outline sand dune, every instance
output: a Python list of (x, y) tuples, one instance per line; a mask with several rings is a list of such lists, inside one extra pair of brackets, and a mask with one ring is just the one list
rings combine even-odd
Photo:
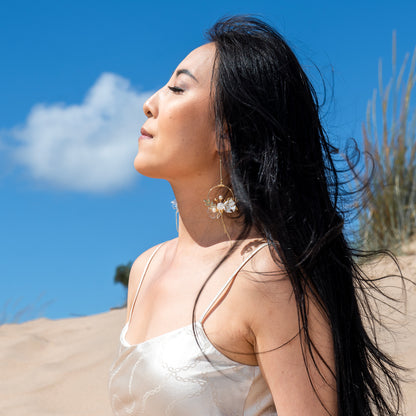
[(107, 392), (108, 370), (117, 352), (119, 331), (125, 319), (125, 310), (116, 310), (108, 313), (87, 317), (54, 321), (41, 319), (18, 325), (4, 325), (0, 330), (0, 416), (44, 416), (48, 415), (61, 416), (110, 416), (111, 412)]
[[(103, 314), (87, 317), (55, 321), (40, 319), (22, 324), (3, 325), (0, 329), (0, 416), (111, 416), (107, 387), (108, 372), (117, 351), (119, 334), (125, 318), (125, 310), (116, 310)], [(408, 292), (407, 316), (393, 315), (397, 339), (396, 343), (385, 343), (387, 349), (404, 365), (416, 368), (416, 287), (410, 287)], [(405, 397), (407, 404), (406, 415), (412, 416), (416, 415), (416, 382), (411, 382), (404, 386)], [(412, 249), (408, 255), (402, 256), (400, 260), (406, 275), (416, 282), (416, 256)], [(384, 263), (373, 266), (377, 270), (388, 271), (388, 267)], [(416, 376), (414, 371), (409, 376)]]

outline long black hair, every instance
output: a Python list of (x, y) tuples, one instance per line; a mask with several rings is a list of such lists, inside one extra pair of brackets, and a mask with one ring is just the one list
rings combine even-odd
[[(236, 16), (218, 21), (207, 33), (208, 40), (215, 43), (216, 55), (213, 76), (213, 100), (217, 129), (217, 140), (237, 201), (244, 227), (231, 253), (253, 228), (268, 241), (275, 262), (283, 265), (292, 285), (297, 304), (299, 324), (302, 334), (303, 350), (315, 357), (320, 356), (309, 335), (308, 326), (308, 302), (311, 297), (319, 304), (331, 328), (333, 340), (338, 409), (338, 416), (374, 415), (397, 415), (400, 407), (401, 392), (397, 372), (401, 367), (380, 350), (376, 342), (366, 331), (363, 324), (364, 317), (373, 318), (365, 288), (377, 286), (364, 273), (356, 261), (356, 255), (361, 253), (351, 248), (345, 237), (344, 213), (341, 207), (342, 191), (332, 155), (337, 150), (331, 145), (321, 124), (319, 103), (314, 89), (293, 52), (279, 33), (263, 21), (251, 16)], [(383, 376), (385, 381), (385, 386), (379, 381)]]

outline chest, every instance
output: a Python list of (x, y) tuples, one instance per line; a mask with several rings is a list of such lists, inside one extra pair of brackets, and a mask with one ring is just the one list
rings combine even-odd
[[(231, 359), (251, 365), (257, 364), (252, 345), (247, 340), (247, 333), (248, 329), (241, 313), (244, 302), (242, 293), (237, 282), (216, 300), (232, 272), (231, 268), (224, 270), (212, 276), (201, 292), (203, 286), (212, 268), (203, 269), (195, 264), (195, 268), (172, 269), (157, 273), (150, 273), (143, 282), (133, 309), (132, 317), (126, 337), (130, 344), (137, 344), (189, 325), (193, 321), (199, 321), (209, 309), (203, 323), (207, 335), (212, 342)], [(194, 308), (196, 313), (193, 318)]]
[[(131, 326), (139, 332), (145, 332), (145, 337), (149, 338), (172, 329), (187, 325), (192, 322), (192, 315), (196, 300), (203, 284), (209, 273), (201, 270), (189, 270), (189, 268), (181, 268), (155, 272), (149, 272), (146, 276), (139, 291), (132, 315)], [(208, 299), (216, 296), (211, 283), (208, 288), (202, 293), (196, 307), (196, 319), (198, 319), (203, 312), (204, 307), (209, 303)]]

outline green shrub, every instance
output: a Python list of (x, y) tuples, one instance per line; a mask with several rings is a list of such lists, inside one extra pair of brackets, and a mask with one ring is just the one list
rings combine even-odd
[(126, 264), (117, 266), (116, 269), (114, 277), (114, 283), (121, 283), (124, 287), (128, 287), (129, 276), (131, 267), (132, 266), (132, 262), (131, 261)]

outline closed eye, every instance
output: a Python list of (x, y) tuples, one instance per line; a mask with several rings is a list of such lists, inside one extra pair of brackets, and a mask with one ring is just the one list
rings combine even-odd
[(175, 86), (168, 86), (168, 87), (172, 92), (177, 93), (183, 93), (184, 91), (183, 89)]

